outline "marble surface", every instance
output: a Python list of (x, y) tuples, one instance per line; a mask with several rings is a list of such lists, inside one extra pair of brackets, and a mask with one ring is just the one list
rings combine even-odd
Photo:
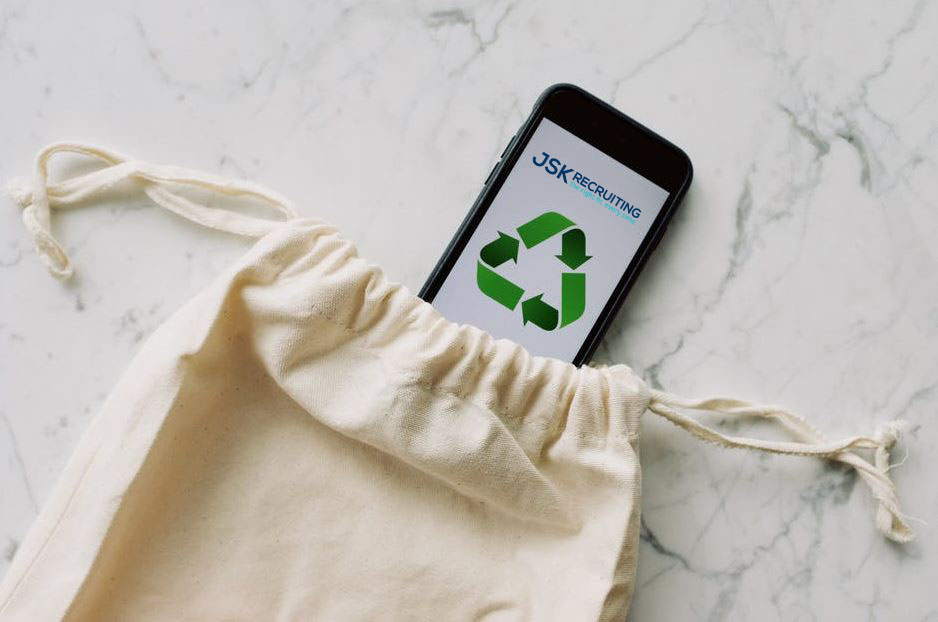
[[(912, 545), (892, 545), (873, 530), (868, 492), (850, 472), (807, 459), (775, 458), (706, 446), (649, 414), (643, 424), (644, 513), (633, 620), (938, 620), (938, 492), (934, 467), (938, 446), (938, 94), (938, 4), (932, 2), (608, 2), (548, 6), (545, 2), (439, 3), (51, 2), (7, 0), (0, 6), (0, 179), (28, 174), (34, 152), (48, 141), (71, 139), (102, 143), (151, 161), (180, 164), (264, 183), (295, 199), (302, 212), (334, 222), (394, 279), (418, 289), (481, 186), (481, 182), (542, 88), (560, 80), (581, 84), (687, 149), (697, 173), (687, 200), (596, 357), (603, 362), (627, 362), (654, 384), (687, 394), (720, 392), (789, 405), (835, 436), (871, 431), (879, 421), (900, 416), (911, 423), (893, 471), (907, 513), (924, 520)], [(0, 573), (4, 570), (89, 420), (146, 335), (245, 249), (245, 241), (200, 230), (131, 196), (56, 216), (54, 228), (74, 256), (77, 277), (64, 285), (47, 276), (10, 203), (0, 212)]]

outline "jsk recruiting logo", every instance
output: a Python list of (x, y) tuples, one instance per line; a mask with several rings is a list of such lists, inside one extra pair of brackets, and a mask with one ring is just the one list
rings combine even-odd
[(534, 156), (532, 160), (536, 167), (543, 167), (544, 171), (581, 192), (584, 196), (601, 204), (611, 211), (616, 212), (624, 219), (634, 224), (641, 215), (641, 209), (627, 201), (612, 190), (571, 167), (566, 166), (558, 158), (552, 157), (546, 152), (542, 152), (540, 157)]
[[(499, 237), (482, 248), (477, 266), (477, 284), (482, 293), (512, 311), (521, 303), (522, 323), (530, 322), (548, 332), (569, 325), (581, 317), (585, 309), (586, 289), (586, 274), (575, 271), (591, 258), (586, 252), (586, 235), (573, 221), (558, 212), (548, 211), (516, 228), (517, 237), (498, 231)], [(564, 271), (560, 267), (561, 291), (560, 310), (543, 300), (544, 292), (531, 295), (522, 301), (526, 292), (523, 288), (497, 273), (495, 269), (510, 260), (517, 263), (521, 244), (530, 249), (553, 238), (560, 234), (560, 253), (554, 257), (571, 271)]]

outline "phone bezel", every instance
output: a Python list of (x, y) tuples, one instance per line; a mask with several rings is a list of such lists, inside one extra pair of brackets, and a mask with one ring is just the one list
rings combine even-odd
[(531, 113), (509, 144), (491, 172), (474, 204), (419, 293), (419, 297), (431, 303), (498, 193), (541, 120), (547, 118), (606, 154), (668, 191), (668, 197), (588, 334), (572, 362), (577, 367), (590, 359), (650, 255), (660, 240), (674, 212), (691, 184), (693, 173), (691, 161), (683, 150), (591, 94), (571, 84), (555, 84), (544, 91), (535, 104)]

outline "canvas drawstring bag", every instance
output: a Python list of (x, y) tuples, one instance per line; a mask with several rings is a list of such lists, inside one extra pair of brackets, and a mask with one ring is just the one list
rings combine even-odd
[[(33, 184), (12, 189), (41, 260), (61, 279), (72, 274), (71, 260), (50, 231), (51, 210), (85, 204), (121, 181), (138, 185), (155, 203), (203, 226), (259, 239), (246, 255), (156, 330), (139, 351), (84, 434), (57, 485), (19, 549), (0, 587), (0, 621), (53, 620), (406, 620), (565, 621), (623, 619), (634, 589), (640, 506), (639, 427), (642, 414), (648, 409), (702, 439), (723, 446), (830, 459), (853, 467), (872, 492), (878, 529), (897, 542), (912, 539), (889, 476), (889, 452), (898, 437), (898, 423), (887, 423), (871, 434), (831, 442), (795, 413), (729, 398), (687, 400), (649, 387), (626, 365), (577, 368), (562, 361), (531, 356), (521, 346), (451, 322), (358, 256), (353, 245), (323, 221), (298, 217), (285, 199), (253, 185), (174, 167), (152, 165), (81, 144), (55, 144), (39, 153)], [(774, 420), (789, 431), (792, 442), (763, 441), (724, 435), (690, 416), (691, 410)], [(253, 199), (278, 213), (269, 219), (205, 205), (185, 196), (194, 187), (224, 196)], [(56, 183), (49, 182), (48, 160), (63, 151), (102, 161), (101, 169)]]

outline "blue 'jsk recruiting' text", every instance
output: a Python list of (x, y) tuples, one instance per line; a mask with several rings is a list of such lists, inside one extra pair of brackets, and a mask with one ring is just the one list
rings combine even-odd
[(598, 198), (603, 199), (607, 204), (616, 208), (629, 216), (632, 222), (641, 216), (641, 209), (627, 201), (602, 185), (572, 168), (565, 165), (557, 158), (553, 158), (546, 152), (541, 153), (542, 158), (539, 162), (537, 157), (531, 158), (535, 166), (542, 167), (549, 174), (563, 180), (564, 183), (575, 187), (579, 187)]

